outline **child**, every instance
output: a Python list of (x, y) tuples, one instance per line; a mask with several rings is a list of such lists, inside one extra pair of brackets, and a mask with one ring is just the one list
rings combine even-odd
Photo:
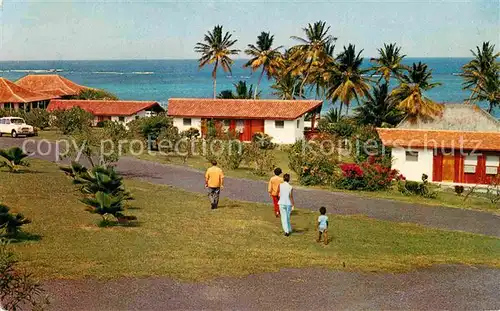
[(278, 192), (279, 186), (283, 181), (283, 180), (280, 176), (282, 172), (283, 171), (279, 168), (275, 168), (274, 171), (275, 176), (274, 176), (269, 180), (268, 187), (268, 192), (273, 202), (274, 208), (274, 212), (276, 217), (280, 217), (279, 205), (278, 204), (279, 199)]
[(328, 238), (327, 234), (328, 226), (328, 216), (326, 216), (326, 208), (322, 206), (319, 210), (321, 215), (318, 218), (317, 228), (318, 232), (318, 237), (317, 242), (321, 241), (322, 234), (324, 237), (324, 244), (327, 245), (328, 243)]

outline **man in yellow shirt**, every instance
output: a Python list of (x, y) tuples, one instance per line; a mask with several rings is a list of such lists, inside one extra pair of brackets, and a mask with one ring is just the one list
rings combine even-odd
[(208, 190), (208, 194), (211, 204), (211, 209), (216, 209), (218, 206), (220, 191), (223, 187), (223, 183), (224, 177), (223, 171), (217, 166), (217, 161), (213, 160), (211, 162), (212, 166), (207, 169), (205, 176), (205, 186)]
[(282, 172), (283, 171), (279, 168), (275, 168), (274, 171), (275, 176), (271, 177), (268, 184), (268, 191), (273, 201), (274, 208), (274, 212), (276, 216), (276, 217), (280, 217), (279, 204), (278, 206), (279, 196), (279, 186), (283, 181), (283, 180), (280, 176)]

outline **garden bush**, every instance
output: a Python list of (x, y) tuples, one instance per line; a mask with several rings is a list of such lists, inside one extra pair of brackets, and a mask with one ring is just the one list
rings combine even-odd
[(390, 153), (390, 148), (385, 147), (382, 143), (375, 128), (371, 126), (363, 126), (357, 128), (356, 132), (351, 138), (350, 145), (351, 143), (351, 155), (356, 162), (356, 163), (360, 163), (366, 161), (369, 156), (373, 156), (386, 158), (385, 162), (386, 161), (390, 161), (391, 151)]
[(40, 283), (36, 282), (31, 273), (19, 268), (18, 263), (14, 255), (8, 248), (8, 242), (4, 240), (0, 240), (0, 310), (26, 310), (39, 311), (44, 310), (48, 307), (49, 303), (48, 297), (44, 293), (43, 287)]
[(11, 237), (15, 237), (19, 233), (21, 226), (31, 223), (31, 221), (23, 216), (24, 215), (19, 213), (15, 214), (10, 212), (10, 208), (6, 205), (0, 204), (0, 229), (6, 236)]
[(19, 115), (26, 121), (26, 123), (42, 130), (49, 127), (50, 125), (51, 118), (51, 114), (45, 109), (41, 109), (35, 108), (28, 112), (23, 112)]
[(333, 183), (334, 174), (337, 168), (338, 160), (338, 154), (336, 148), (336, 137), (330, 134), (329, 139), (323, 139), (326, 137), (321, 137), (321, 140), (303, 141), (305, 140), (298, 141), (290, 147), (288, 156), (289, 160), (289, 166), (299, 177), (299, 182), (304, 185), (325, 185)]
[(6, 161), (0, 163), (0, 167), (8, 166), (10, 172), (14, 173), (18, 173), (21, 171), (21, 167), (26, 167), (30, 164), (24, 160), (28, 155), (24, 153), (22, 149), (18, 147), (13, 147), (5, 150), (0, 150), (0, 156)]
[(393, 181), (399, 180), (400, 176), (397, 170), (391, 169), (390, 165), (384, 157), (370, 156), (368, 159), (360, 164), (352, 163), (347, 163), (340, 165), (342, 174), (336, 181), (336, 186), (343, 189), (354, 190), (379, 191), (389, 189), (392, 185)]
[(67, 110), (56, 110), (52, 112), (53, 118), (51, 123), (55, 127), (65, 135), (70, 135), (77, 132), (82, 131), (88, 128), (92, 125), (93, 115), (90, 113), (78, 107), (74, 107)]
[(405, 178), (401, 178), (398, 182), (398, 190), (402, 193), (406, 195), (416, 195), (421, 196), (425, 198), (430, 198), (432, 199), (437, 197), (437, 192), (431, 190), (428, 180), (428, 176), (426, 174), (422, 174), (422, 182), (411, 181), (407, 181)]
[(251, 167), (254, 174), (260, 176), (264, 176), (269, 172), (274, 169), (276, 160), (273, 150), (278, 146), (272, 142), (272, 137), (267, 134), (258, 132), (253, 135), (251, 142), (247, 147), (246, 159), (246, 163)]

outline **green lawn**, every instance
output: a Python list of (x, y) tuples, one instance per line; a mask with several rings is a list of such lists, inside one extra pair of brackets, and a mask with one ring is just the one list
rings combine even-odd
[(399, 224), (371, 219), (361, 216), (330, 216), (330, 245), (316, 244), (314, 225), (317, 216), (314, 212), (298, 209), (291, 218), (296, 232), (287, 238), (282, 235), (279, 220), (275, 218), (270, 205), (244, 203), (222, 199), (220, 210), (210, 211), (205, 195), (190, 193), (166, 186), (160, 186), (128, 179), (126, 185), (136, 198), (128, 213), (137, 216), (140, 222), (139, 227), (122, 227), (100, 228), (96, 225), (101, 217), (84, 211), (84, 207), (78, 200), (79, 194), (55, 164), (32, 159), (29, 173), (11, 174), (4, 170), (0, 170), (0, 201), (32, 219), (33, 223), (26, 226), (25, 232), (42, 236), (38, 239), (12, 244), (23, 265), (41, 279), (97, 277), (102, 278), (113, 278), (127, 276), (168, 276), (183, 280), (197, 280), (221, 276), (242, 276), (254, 273), (274, 271), (287, 267), (317, 267), (361, 271), (405, 271), (413, 268), (446, 263), (481, 265), (500, 267), (500, 239), (461, 232), (453, 232), (431, 229), (411, 224)]

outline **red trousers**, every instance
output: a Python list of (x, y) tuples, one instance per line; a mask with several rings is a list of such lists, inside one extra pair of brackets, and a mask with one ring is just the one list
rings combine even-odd
[(279, 196), (272, 196), (273, 203), (274, 205), (274, 209), (275, 215), (280, 215), (279, 204), (278, 206)]

